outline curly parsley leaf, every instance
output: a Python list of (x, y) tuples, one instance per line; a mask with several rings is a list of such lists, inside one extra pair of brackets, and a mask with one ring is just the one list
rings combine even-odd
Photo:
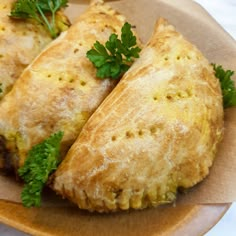
[(56, 13), (59, 9), (67, 6), (68, 0), (17, 0), (13, 5), (10, 15), (10, 17), (18, 19), (28, 19), (28, 18), (36, 20), (39, 23), (43, 25), (47, 28), (50, 33), (52, 38), (56, 38), (58, 34), (58, 31), (55, 18)]
[(219, 79), (221, 87), (223, 98), (223, 102), (224, 108), (233, 107), (231, 106), (236, 106), (236, 90), (234, 82), (231, 78), (233, 76), (234, 72), (235, 71), (228, 70), (224, 70), (222, 66), (220, 65), (212, 64), (215, 72), (215, 76)]
[(133, 58), (138, 58), (141, 50), (136, 44), (136, 38), (131, 30), (131, 25), (126, 22), (123, 26), (121, 30), (121, 39), (118, 39), (118, 35), (114, 34), (111, 34), (108, 41), (103, 45), (98, 41), (94, 44), (92, 49), (87, 52), (87, 57), (93, 64), (97, 69), (97, 78), (109, 78), (118, 79), (128, 70), (130, 66), (133, 62)]
[(63, 136), (63, 132), (59, 131), (43, 141), (43, 142), (36, 145), (28, 152), (27, 158), (24, 164), (18, 171), (19, 176), (23, 179), (25, 183), (21, 196), (22, 202), (25, 207), (40, 206), (41, 202), (41, 193), (44, 186), (47, 181), (50, 174), (56, 169), (59, 164), (59, 157), (60, 143)]

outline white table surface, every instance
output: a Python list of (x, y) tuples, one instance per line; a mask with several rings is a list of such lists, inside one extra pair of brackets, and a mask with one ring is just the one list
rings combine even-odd
[[(236, 0), (194, 0), (205, 8), (218, 22), (235, 40), (236, 38)], [(234, 202), (230, 208), (224, 216), (205, 236), (223, 236), (221, 235), (230, 236), (236, 236), (236, 204)], [(0, 223), (0, 236), (24, 236), (28, 235), (11, 228)]]

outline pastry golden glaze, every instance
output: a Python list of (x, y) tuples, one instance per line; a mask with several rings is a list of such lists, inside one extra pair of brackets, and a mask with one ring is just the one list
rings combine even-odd
[(156, 25), (154, 34), (141, 53), (140, 57), (124, 76), (116, 87), (93, 114), (83, 128), (78, 138), (52, 178), (52, 187), (56, 192), (69, 199), (83, 209), (94, 211), (105, 212), (131, 209), (129, 208), (139, 209), (171, 202), (175, 199), (178, 187), (188, 188), (193, 186), (206, 177), (215, 157), (218, 144), (222, 138), (223, 130), (223, 113), (221, 89), (218, 81), (215, 77), (211, 66), (198, 49), (189, 42), (162, 18)]
[[(0, 101), (6, 93), (10, 91), (14, 83), (18, 78), (22, 72), (42, 50), (52, 39), (47, 31), (43, 26), (39, 24), (34, 21), (26, 20), (14, 20), (9, 17), (11, 10), (12, 5), (16, 0), (1, 0), (0, 5), (0, 85), (1, 90), (0, 95)], [(57, 17), (60, 17), (61, 27), (68, 28), (69, 22), (67, 18), (61, 13), (58, 13)]]
[(85, 13), (81, 15), (68, 31), (63, 33), (46, 48), (23, 73), (11, 91), (4, 97), (0, 106), (1, 113), (0, 120), (0, 139), (2, 154), (7, 160), (6, 165), (10, 160), (16, 168), (23, 165), (27, 153), (33, 146), (59, 130), (64, 132), (61, 148), (62, 157), (77, 137), (82, 127), (93, 112), (114, 87), (116, 82), (108, 79), (104, 80), (96, 78), (96, 70), (92, 64), (86, 57), (86, 52), (91, 49), (93, 45), (97, 40), (104, 44), (112, 33), (119, 33), (125, 21), (125, 17), (119, 14), (101, 1), (94, 1)]

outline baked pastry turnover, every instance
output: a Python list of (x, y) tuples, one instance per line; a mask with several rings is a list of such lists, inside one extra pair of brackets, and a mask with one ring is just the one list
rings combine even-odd
[(207, 176), (216, 154), (217, 147), (222, 137), (223, 129), (223, 113), (221, 89), (218, 81), (214, 75), (212, 67), (207, 60), (197, 48), (189, 42), (169, 24), (164, 19), (160, 19), (156, 25), (154, 34), (143, 50), (139, 59), (135, 62), (116, 87), (93, 114), (85, 125), (76, 141), (72, 146), (63, 162), (53, 176), (52, 187), (58, 193), (74, 202), (82, 209), (102, 212), (144, 208), (174, 201), (179, 187), (186, 188), (192, 187)]
[(3, 99), (0, 105), (1, 114), (0, 119), (0, 159), (5, 160), (5, 166), (13, 165), (16, 169), (24, 163), (28, 151), (36, 144), (58, 131), (64, 132), (61, 148), (62, 157), (77, 137), (82, 127), (90, 116), (102, 101), (115, 86), (116, 82), (111, 80), (103, 80), (96, 78), (96, 71), (92, 64), (86, 57), (86, 52), (91, 49), (93, 45), (97, 40), (104, 44), (112, 33), (116, 32), (118, 35), (125, 22), (125, 17), (119, 14), (101, 1), (94, 1), (83, 15), (70, 27), (68, 31), (64, 32), (55, 40), (30, 64), (17, 81), (11, 91)]
[[(36, 23), (35, 21), (25, 20), (14, 20), (9, 17), (11, 10), (12, 4), (17, 1), (13, 0), (1, 0), (0, 3), (0, 86), (1, 90), (0, 95), (0, 99), (6, 95), (11, 89), (13, 85), (23, 71), (42, 50), (42, 49), (52, 41), (52, 39), (45, 28), (40, 24)], [(63, 14), (58, 12), (57, 14), (58, 22), (60, 22), (62, 29), (67, 29), (69, 24), (68, 20)]]

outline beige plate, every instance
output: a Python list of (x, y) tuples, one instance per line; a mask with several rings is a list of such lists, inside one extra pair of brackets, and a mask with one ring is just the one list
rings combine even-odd
[[(171, 206), (165, 206), (154, 209), (113, 214), (92, 214), (79, 210), (75, 207), (61, 206), (42, 207), (38, 209), (27, 209), (16, 203), (0, 201), (0, 221), (18, 229), (34, 235), (53, 235), (57, 236), (74, 235), (80, 236), (95, 235), (99, 235), (103, 236), (110, 235), (143, 235), (147, 236), (162, 235), (191, 235), (191, 236), (204, 234), (218, 221), (231, 204), (182, 206), (175, 207)], [(143, 0), (125, 0), (121, 1), (112, 1), (110, 4), (126, 15), (129, 21), (137, 26), (137, 30), (144, 42), (150, 35), (155, 21), (159, 16), (163, 16), (176, 26), (178, 30), (184, 34), (188, 39), (197, 45), (208, 58), (211, 62), (216, 62), (230, 68), (234, 68), (232, 56), (232, 40), (216, 22), (198, 5), (188, 0), (151, 0), (147, 1)], [(72, 20), (86, 7), (87, 1), (73, 0), (67, 10)]]

